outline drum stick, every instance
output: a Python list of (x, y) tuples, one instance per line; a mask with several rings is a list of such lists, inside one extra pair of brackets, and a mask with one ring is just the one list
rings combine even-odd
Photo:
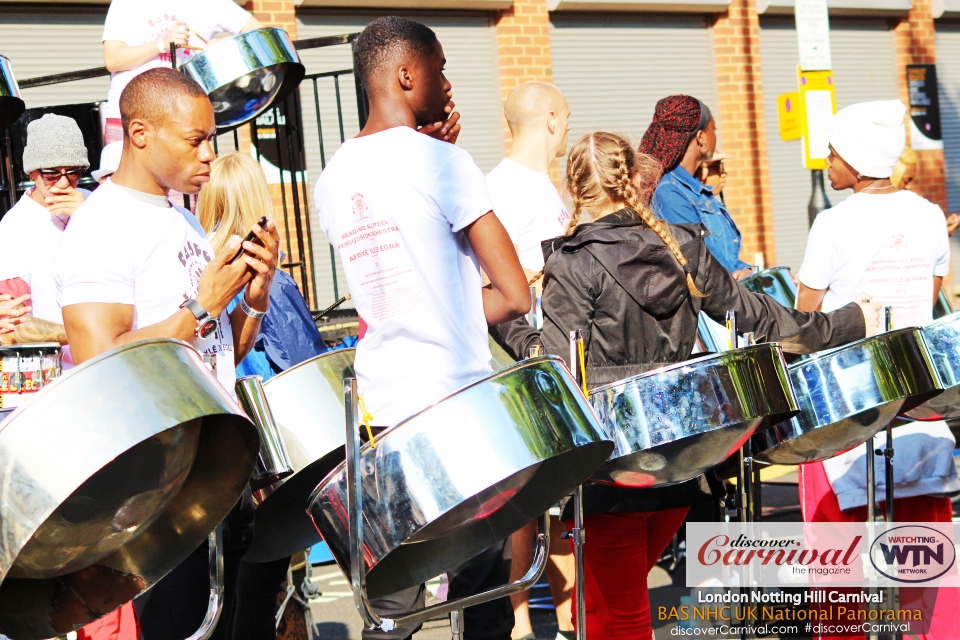
[(205, 44), (209, 44), (208, 40), (204, 38), (197, 32), (188, 26), (187, 25), (188, 32), (193, 35), (195, 36)]
[(315, 321), (320, 319), (339, 307), (345, 302), (352, 299), (352, 297), (349, 293), (342, 297), (333, 304), (321, 311), (312, 314), (312, 316)]

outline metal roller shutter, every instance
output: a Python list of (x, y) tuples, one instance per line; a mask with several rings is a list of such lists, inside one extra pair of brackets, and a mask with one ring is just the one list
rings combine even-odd
[[(107, 6), (71, 6), (69, 11), (49, 11), (46, 5), (35, 5), (28, 9), (14, 8), (0, 10), (0, 53), (10, 58), (17, 80), (65, 72), (104, 66), (101, 40)], [(87, 80), (23, 90), (23, 95), (28, 108), (43, 106), (92, 102), (105, 100), (109, 84), (109, 76)]]
[[(944, 146), (946, 181), (949, 211), (960, 211), (960, 23), (956, 22), (939, 23), (935, 25), (936, 37), (937, 71)], [(951, 259), (954, 293), (960, 288), (960, 237), (954, 235), (951, 239)]]
[[(487, 14), (415, 14), (409, 16), (434, 28), (443, 47), (447, 61), (446, 74), (453, 87), (454, 100), (461, 115), (462, 130), (457, 145), (467, 150), (484, 172), (491, 170), (504, 156), (504, 142), (496, 31)], [(312, 190), (324, 160), (328, 160), (340, 145), (341, 133), (334, 78), (318, 79), (316, 90), (322, 127), (317, 126), (317, 103), (312, 82), (305, 81), (301, 88), (307, 158)], [(384, 13), (341, 13), (299, 11), (297, 22), (298, 39), (303, 39), (361, 31), (369, 21)], [(329, 244), (318, 224), (312, 224), (318, 304), (321, 308), (335, 300)], [(352, 69), (351, 46), (343, 45), (326, 48), (302, 50), (300, 54), (309, 74)], [(352, 138), (358, 131), (357, 110), (353, 76), (349, 74), (339, 77), (343, 136)], [(338, 258), (335, 262), (339, 294), (348, 290)], [(322, 128), (322, 157), (320, 138)]]
[[(780, 139), (777, 115), (777, 95), (797, 90), (796, 69), (799, 58), (796, 32), (793, 18), (788, 16), (761, 17), (760, 39), (769, 163), (777, 262), (798, 271), (802, 261), (809, 229), (807, 207), (811, 193), (811, 173), (802, 167), (802, 150), (799, 141), (784, 142)], [(884, 19), (860, 19), (831, 17), (831, 44), (838, 109), (863, 101), (899, 98), (894, 37), (888, 21)], [(826, 181), (828, 197), (834, 206), (850, 195), (853, 191), (835, 192)]]
[[(570, 106), (570, 144), (591, 131), (604, 130), (627, 136), (636, 147), (651, 120), (657, 100), (666, 96), (681, 93), (695, 96), (716, 110), (717, 105), (712, 33), (704, 16), (690, 15), (661, 16), (657, 15), (619, 14), (590, 15), (565, 13), (551, 15), (551, 44), (554, 82), (564, 91)], [(656, 63), (651, 59), (651, 52), (655, 52)]]

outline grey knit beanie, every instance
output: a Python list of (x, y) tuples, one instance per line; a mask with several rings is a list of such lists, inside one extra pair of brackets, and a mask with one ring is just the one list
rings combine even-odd
[(53, 114), (47, 114), (40, 118), (29, 123), (27, 129), (27, 142), (23, 154), (23, 169), (26, 174), (38, 169), (46, 169), (58, 167), (81, 167), (86, 168), (90, 166), (82, 134), (77, 124), (72, 118)]

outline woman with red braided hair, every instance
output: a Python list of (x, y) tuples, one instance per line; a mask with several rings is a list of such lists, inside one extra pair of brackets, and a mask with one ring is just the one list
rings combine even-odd
[(713, 158), (717, 140), (715, 122), (708, 107), (698, 99), (684, 95), (673, 95), (660, 100), (656, 105), (654, 117), (640, 144), (639, 151), (654, 158), (662, 165), (663, 173), (652, 202), (652, 210), (669, 224), (702, 223), (711, 234), (705, 239), (707, 247), (726, 269), (739, 279), (751, 273), (750, 265), (740, 260), (741, 234), (722, 201), (710, 189), (694, 176), (700, 164)]
[[(626, 139), (601, 131), (581, 138), (569, 153), (564, 183), (573, 205), (568, 234), (544, 243), (543, 302), (543, 334), (528, 326), (513, 325), (503, 343), (516, 354), (539, 340), (549, 353), (569, 358), (568, 337), (570, 330), (581, 329), (585, 338), (587, 383), (591, 389), (689, 358), (695, 342), (699, 311), (721, 322), (728, 308), (737, 311), (739, 326), (764, 340), (781, 341), (786, 352), (805, 353), (839, 345), (877, 332), (879, 305), (855, 302), (830, 314), (799, 312), (783, 307), (767, 296), (754, 294), (741, 287), (705, 246), (701, 224), (669, 226), (654, 215), (647, 204), (660, 173), (655, 160), (634, 151)], [(713, 491), (705, 475), (668, 487), (639, 489), (592, 484), (584, 487), (585, 525), (589, 542), (585, 547), (586, 624), (589, 638), (647, 640), (653, 636), (646, 577), (685, 518), (691, 506), (713, 501)], [(572, 509), (568, 503), (560, 516), (571, 527)]]

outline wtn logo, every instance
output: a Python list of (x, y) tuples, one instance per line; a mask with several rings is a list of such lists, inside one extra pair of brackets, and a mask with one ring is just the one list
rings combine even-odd
[(870, 561), (880, 574), (897, 582), (918, 583), (932, 581), (944, 575), (954, 564), (956, 557), (956, 550), (949, 536), (934, 528), (920, 525), (905, 525), (889, 529), (876, 538), (871, 546)]
[[(926, 544), (917, 544), (903, 545), (895, 544), (889, 545), (880, 543), (883, 557), (887, 565), (906, 565), (913, 555), (912, 566), (929, 565), (933, 559), (938, 565), (943, 563), (944, 552), (943, 543), (937, 544), (936, 551)], [(891, 543), (899, 540), (890, 539)], [(930, 543), (936, 540), (930, 539)]]

